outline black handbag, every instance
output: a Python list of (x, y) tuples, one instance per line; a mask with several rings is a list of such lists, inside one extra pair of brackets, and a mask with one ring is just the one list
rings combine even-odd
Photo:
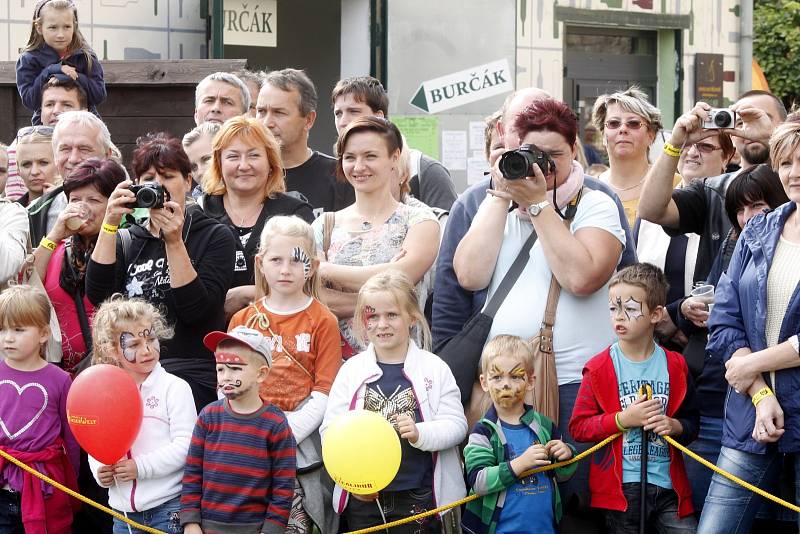
[(451, 338), (438, 354), (449, 366), (455, 378), (461, 394), (461, 399), (464, 406), (468, 405), (471, 397), (473, 384), (477, 375), (482, 351), (490, 332), (494, 317), (505, 298), (518, 279), (528, 262), (530, 250), (538, 237), (534, 230), (523, 245), (517, 256), (498, 287), (483, 310), (475, 314), (465, 325), (460, 332)]

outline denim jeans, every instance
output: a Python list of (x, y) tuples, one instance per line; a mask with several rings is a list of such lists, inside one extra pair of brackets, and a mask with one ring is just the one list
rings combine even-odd
[[(678, 515), (678, 499), (674, 490), (662, 488), (652, 484), (647, 484), (646, 495), (647, 507), (646, 532), (656, 532), (660, 534), (679, 533), (695, 533), (698, 523), (693, 515), (681, 518)], [(641, 485), (637, 483), (623, 483), (623, 493), (627, 501), (627, 511), (606, 510), (606, 519), (606, 525), (608, 532), (616, 534), (636, 534), (640, 533)]]
[[(139, 512), (128, 512), (126, 517), (142, 525), (150, 527), (168, 534), (182, 534), (183, 530), (180, 524), (179, 512), (180, 508), (180, 497), (178, 496), (155, 507), (145, 511)], [(127, 524), (114, 517), (113, 534), (128, 534), (128, 528)], [(144, 531), (131, 527), (133, 534), (144, 534)]]
[[(717, 463), (721, 446), (723, 418), (701, 417), (698, 438), (687, 448), (713, 464)], [(690, 482), (695, 515), (699, 517), (702, 510), (712, 477), (713, 471), (687, 455), (684, 455), (684, 461), (688, 478)]]
[(21, 512), (21, 504), (20, 493), (12, 492), (5, 490), (0, 490), (0, 534), (24, 534), (25, 531), (23, 526)]
[[(589, 507), (589, 468), (590, 462), (588, 458), (578, 463), (577, 468), (573, 476), (567, 481), (559, 483), (560, 496), (565, 507), (565, 513), (570, 513), (577, 503), (569, 503), (577, 498), (582, 507)], [(572, 383), (559, 386), (559, 419), (557, 427), (561, 434), (563, 441), (574, 445), (578, 453), (588, 449), (593, 443), (577, 443), (572, 439), (568, 427), (579, 388), (581, 383)]]
[[(387, 522), (401, 519), (435, 508), (432, 489), (415, 489), (413, 490), (380, 492), (379, 501)], [(350, 494), (345, 511), (348, 529), (353, 530), (358, 530), (383, 524), (383, 519), (377, 501), (362, 502)], [(440, 532), (440, 523), (437, 516), (433, 516), (405, 524), (391, 529), (392, 534), (424, 534)]]
[[(698, 534), (733, 533), (748, 533), (762, 501), (761, 497), (714, 472), (706, 498), (698, 529)], [(722, 447), (717, 464), (722, 469), (758, 487), (774, 493), (779, 479), (783, 455), (779, 453), (776, 445), (771, 445), (763, 455)], [(799, 473), (800, 461), (797, 456), (794, 460), (795, 473)], [(800, 492), (795, 486), (795, 501)]]

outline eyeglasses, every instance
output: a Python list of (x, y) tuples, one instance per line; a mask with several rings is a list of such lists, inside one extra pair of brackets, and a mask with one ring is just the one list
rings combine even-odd
[[(639, 119), (629, 119), (624, 122), (625, 126), (630, 130), (638, 130), (646, 123)], [(623, 125), (623, 121), (616, 119), (610, 119), (605, 122), (605, 127), (610, 130), (614, 130), (618, 129)]]
[(19, 139), (28, 135), (35, 133), (41, 134), (47, 136), (52, 136), (54, 130), (53, 126), (38, 125), (32, 126), (24, 127), (18, 130), (17, 134), (16, 139)]
[(699, 142), (693, 144), (688, 147), (687, 151), (693, 147), (699, 152), (705, 154), (710, 154), (717, 150), (721, 150), (721, 146), (715, 146), (713, 143)]

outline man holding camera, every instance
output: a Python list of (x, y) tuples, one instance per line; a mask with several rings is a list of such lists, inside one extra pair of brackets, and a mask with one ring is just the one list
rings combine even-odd
[[(701, 236), (698, 250), (697, 263), (711, 266), (721, 244), (730, 230), (730, 224), (725, 211), (725, 195), (728, 185), (739, 173), (729, 173), (692, 182), (689, 186), (681, 189), (673, 189), (673, 182), (681, 152), (690, 148), (692, 144), (722, 132), (730, 134), (741, 159), (742, 169), (769, 161), (768, 141), (773, 131), (786, 118), (787, 112), (780, 99), (767, 91), (754, 90), (744, 93), (729, 110), (714, 110), (705, 102), (698, 102), (692, 110), (678, 118), (663, 152), (647, 174), (640, 198), (638, 209), (641, 218), (662, 226), (670, 236), (695, 233)], [(735, 128), (719, 128), (710, 115), (725, 116), (725, 111), (732, 114)]]

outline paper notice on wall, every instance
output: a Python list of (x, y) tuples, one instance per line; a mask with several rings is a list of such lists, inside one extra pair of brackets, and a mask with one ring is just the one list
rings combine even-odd
[(485, 145), (485, 123), (481, 121), (469, 121), (469, 146), (471, 150), (475, 151), (484, 149)]
[(488, 176), (485, 173), (489, 171), (489, 165), (483, 154), (474, 153), (473, 155), (467, 159), (467, 182), (469, 186), (482, 180)]
[(409, 147), (414, 148), (434, 159), (440, 159), (438, 128), (438, 117), (420, 116), (393, 116), (392, 121), (396, 125), (403, 135)]
[(442, 164), (449, 170), (466, 170), (467, 166), (467, 131), (463, 130), (444, 130), (442, 133)]

